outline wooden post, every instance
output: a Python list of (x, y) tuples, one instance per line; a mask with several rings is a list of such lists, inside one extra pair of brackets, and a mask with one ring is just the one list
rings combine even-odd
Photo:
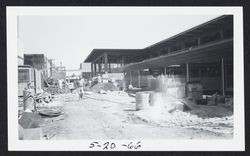
[(222, 83), (222, 94), (225, 95), (225, 77), (224, 64), (224, 58), (222, 58), (221, 61), (221, 69)]

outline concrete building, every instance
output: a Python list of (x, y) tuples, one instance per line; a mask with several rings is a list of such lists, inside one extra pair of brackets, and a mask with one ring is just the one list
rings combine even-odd
[[(161, 75), (167, 78), (174, 78), (178, 83), (182, 83), (184, 84), (191, 81), (199, 81), (203, 86), (204, 91), (220, 92), (224, 95), (233, 93), (233, 16), (229, 15), (224, 15), (178, 34), (143, 49), (94, 49), (85, 60), (85, 62), (90, 62), (92, 67), (92, 76), (96, 75), (96, 73), (102, 73), (105, 71), (112, 73), (123, 73), (126, 81), (134, 86), (141, 87), (148, 87), (149, 83), (148, 82), (150, 78)], [(111, 67), (111, 64), (116, 64), (116, 66)]]

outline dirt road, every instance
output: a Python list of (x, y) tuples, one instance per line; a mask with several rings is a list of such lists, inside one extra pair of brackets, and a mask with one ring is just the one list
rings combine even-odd
[(96, 94), (90, 95), (85, 95), (83, 100), (79, 100), (77, 94), (65, 94), (57, 97), (57, 101), (58, 100), (63, 103), (63, 107), (64, 113), (63, 117), (56, 121), (51, 122), (44, 127), (45, 132), (56, 134), (52, 139), (54, 140), (73, 139), (73, 140), (80, 139), (201, 139), (205, 138), (214, 139), (229, 138), (233, 136), (225, 134), (220, 134), (199, 129), (192, 129), (177, 127), (164, 127), (156, 124), (141, 120), (136, 116), (134, 114), (135, 103), (134, 98), (129, 97), (124, 98), (118, 97), (116, 98), (105, 95)]

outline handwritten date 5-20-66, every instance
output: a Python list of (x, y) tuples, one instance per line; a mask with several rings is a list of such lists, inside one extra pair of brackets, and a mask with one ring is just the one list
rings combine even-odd
[(113, 142), (108, 142), (102, 143), (95, 141), (96, 142), (91, 142), (89, 146), (89, 148), (94, 149), (112, 150), (113, 149), (120, 148), (118, 149), (124, 148), (134, 150), (141, 148), (141, 143), (140, 141), (136, 142), (131, 142), (133, 141), (123, 144), (117, 144)]

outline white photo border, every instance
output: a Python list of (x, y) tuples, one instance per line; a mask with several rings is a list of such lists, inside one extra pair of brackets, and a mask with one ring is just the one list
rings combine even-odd
[[(6, 7), (6, 17), (7, 21), (6, 25), (7, 33), (7, 65), (8, 115), (8, 150), (11, 151), (91, 151), (89, 144), (94, 141), (103, 142), (109, 141), (118, 144), (130, 141), (141, 141), (142, 148), (134, 151), (245, 151), (245, 141), (244, 94), (244, 69), (243, 36), (243, 7)], [(36, 16), (43, 15), (93, 15), (114, 15), (119, 15), (196, 15), (224, 15), (226, 14), (234, 16), (234, 98), (234, 134), (233, 139), (219, 140), (221, 139), (201, 140), (182, 140), (178, 139), (174, 140), (79, 140), (39, 140), (35, 141), (18, 139), (18, 120), (17, 116), (18, 108), (18, 99), (17, 62), (17, 16), (32, 15)], [(117, 148), (109, 151), (127, 151), (123, 148)]]

